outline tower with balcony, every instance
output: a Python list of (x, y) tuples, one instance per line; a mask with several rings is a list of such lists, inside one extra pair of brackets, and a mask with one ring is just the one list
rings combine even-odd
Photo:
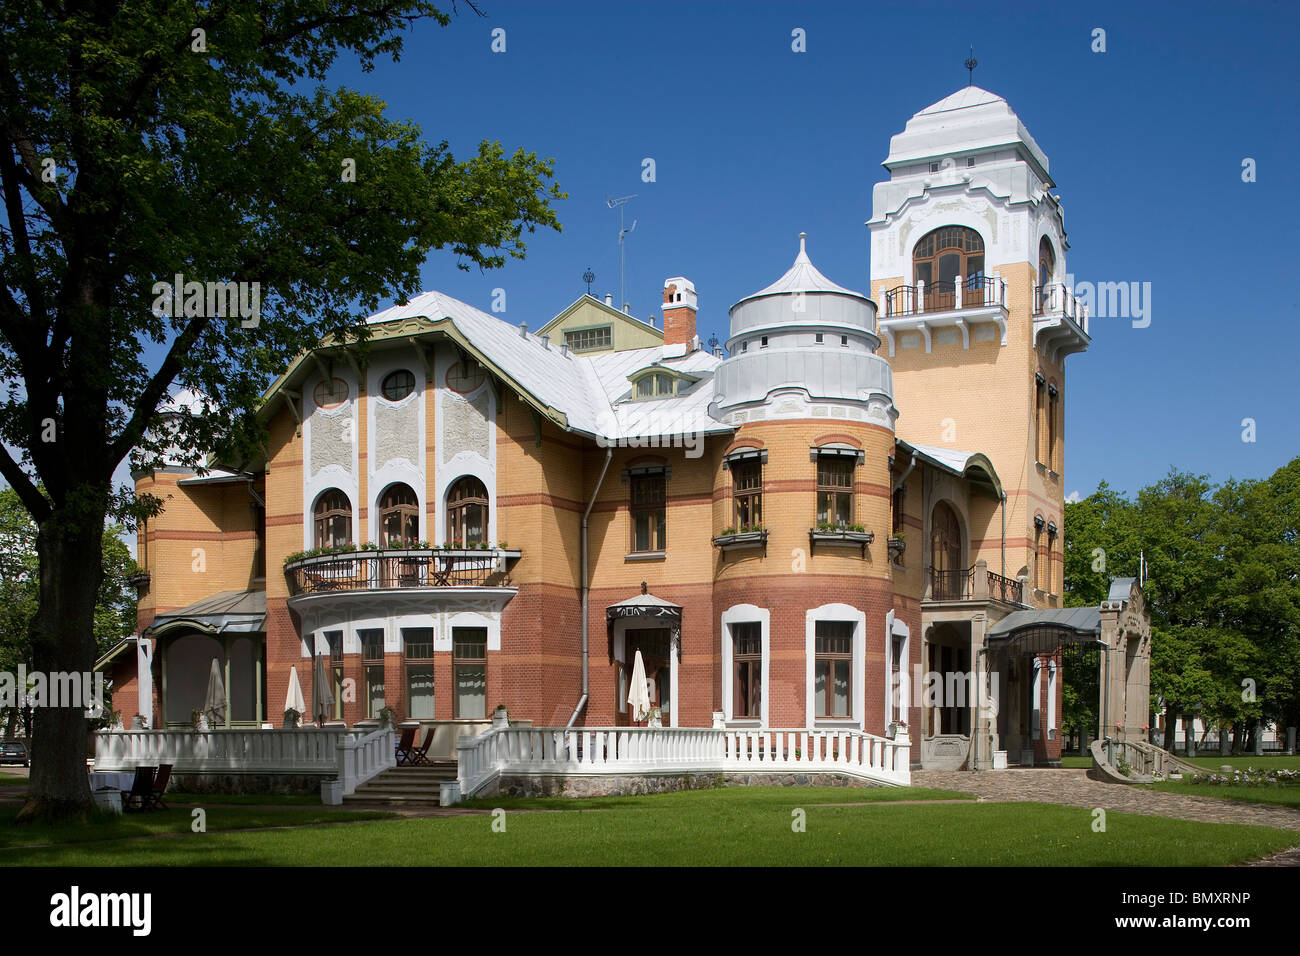
[[(987, 456), (1003, 483), (1004, 501), (986, 500), (972, 510), (964, 536), (971, 546), (960, 562), (971, 566), (981, 559), (1005, 576), (1025, 580), (1024, 602), (1039, 607), (1060, 607), (1063, 588), (1063, 510), (1065, 357), (1089, 345), (1087, 314), (1065, 286), (1067, 244), (1062, 207), (1049, 171), (1048, 158), (1003, 98), (971, 85), (920, 111), (892, 139), (884, 166), (890, 178), (874, 186), (871, 231), (871, 294), (881, 305), (879, 328), (893, 366), (899, 437), (911, 443)], [(932, 516), (926, 515), (922, 542), (932, 540)], [(999, 525), (1005, 517), (1005, 546)]]

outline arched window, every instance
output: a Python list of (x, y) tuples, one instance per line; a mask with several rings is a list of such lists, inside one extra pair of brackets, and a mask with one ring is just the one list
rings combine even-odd
[(930, 555), (932, 574), (932, 596), (937, 600), (956, 600), (965, 596), (965, 570), (962, 558), (962, 548), (960, 524), (956, 514), (947, 503), (941, 502), (936, 505), (931, 517), (931, 530)]
[(469, 475), (456, 481), (451, 487), (447, 495), (447, 543), (479, 544), (487, 540), (488, 528), (488, 497), (486, 489), (482, 482)]
[(1040, 241), (1039, 252), (1039, 258), (1038, 283), (1041, 288), (1052, 283), (1055, 273), (1055, 254), (1051, 243), (1045, 235)]
[(315, 547), (333, 547), (347, 544), (352, 541), (352, 513), (350, 501), (344, 493), (337, 489), (329, 489), (321, 494), (316, 501), (313, 511), (315, 522)]
[(417, 495), (407, 484), (398, 483), (390, 486), (384, 491), (379, 503), (379, 543), (381, 547), (394, 547), (406, 542), (419, 540), (419, 507)]
[(914, 281), (925, 285), (925, 307), (928, 312), (955, 308), (955, 281), (958, 276), (962, 277), (965, 289), (974, 290), (983, 288), (985, 260), (983, 239), (976, 231), (964, 227), (952, 226), (933, 230), (921, 239), (914, 248)]

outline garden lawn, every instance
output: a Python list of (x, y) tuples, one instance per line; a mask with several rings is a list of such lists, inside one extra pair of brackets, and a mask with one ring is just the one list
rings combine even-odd
[(1214, 755), (1191, 758), (1189, 762), (1210, 771), (1216, 771), (1222, 766), (1231, 766), (1236, 769), (1245, 769), (1252, 766), (1257, 769), (1274, 770), (1287, 769), (1300, 771), (1300, 755), (1289, 756), (1285, 755), (1269, 756), (1242, 755), (1232, 756), (1221, 756)]
[(520, 810), (560, 809), (565, 810), (652, 810), (668, 807), (675, 809), (714, 808), (731, 808), (736, 810), (803, 807), (815, 805), (859, 803), (863, 802), (882, 803), (905, 801), (962, 800), (975, 801), (974, 795), (957, 791), (907, 787), (867, 787), (861, 788), (771, 786), (702, 789), (636, 796), (613, 796), (588, 798), (544, 797), (519, 798), (495, 797), (465, 801), (460, 805), (466, 808)]
[(1191, 796), (1206, 797), (1282, 806), (1300, 810), (1300, 785), (1284, 786), (1261, 786), (1198, 784), (1181, 781), (1166, 781), (1149, 785), (1151, 789)]
[(15, 774), (0, 772), (0, 787), (25, 786), (29, 781), (28, 777)]
[[(363, 865), (386, 866), (427, 865), (709, 865), (713, 866), (860, 865), (876, 866), (1051, 865), (1221, 865), (1259, 858), (1300, 843), (1300, 833), (1262, 827), (1200, 823), (1121, 813), (1107, 813), (1105, 833), (1092, 832), (1092, 810), (1041, 804), (956, 803), (876, 801), (853, 806), (834, 806), (822, 801), (855, 799), (863, 791), (774, 788), (781, 797), (758, 795), (748, 787), (620, 799), (611, 809), (526, 812), (396, 820), (256, 832), (210, 833), (172, 839), (138, 839), (0, 852), (0, 863), (15, 865)], [(805, 814), (806, 832), (794, 831), (797, 809)], [(494, 819), (504, 819), (505, 832), (494, 832)]]
[(189, 806), (235, 805), (270, 806), (323, 806), (320, 794), (316, 793), (302, 794), (241, 794), (191, 793), (168, 791), (164, 799), (169, 805), (174, 803)]
[[(92, 822), (65, 823), (56, 826), (40, 825), (14, 826), (13, 821), (19, 811), (19, 807), (2, 807), (0, 811), (0, 863), (9, 863), (11, 855), (29, 852), (15, 848), (37, 846), (42, 856), (55, 844), (79, 844), (97, 841), (119, 841), (125, 837), (151, 837), (163, 834), (192, 834), (193, 808), (176, 806), (164, 811), (138, 812), (120, 815), (105, 815)], [(290, 826), (304, 826), (332, 822), (355, 822), (388, 818), (391, 814), (378, 811), (345, 811), (319, 806), (315, 809), (223, 807), (205, 809), (207, 831)]]

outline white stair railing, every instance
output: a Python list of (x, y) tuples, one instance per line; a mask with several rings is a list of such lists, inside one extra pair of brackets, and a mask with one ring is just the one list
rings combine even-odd
[(385, 770), (396, 766), (396, 732), (391, 728), (381, 728), (362, 737), (340, 741), (337, 746), (337, 762), (343, 795), (353, 794), (359, 786)]

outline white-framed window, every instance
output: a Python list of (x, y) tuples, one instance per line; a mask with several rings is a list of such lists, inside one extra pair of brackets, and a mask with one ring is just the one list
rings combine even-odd
[[(727, 721), (756, 722), (765, 727), (769, 725), (770, 670), (771, 666), (770, 637), (770, 611), (747, 603), (727, 608), (721, 618), (722, 699), (724, 716)], [(738, 685), (743, 680), (746, 685), (743, 689)], [(757, 662), (754, 644), (757, 639)], [(752, 713), (741, 714), (742, 709)]]
[(805, 653), (806, 679), (805, 726), (855, 727), (863, 729), (865, 686), (865, 612), (846, 604), (827, 604), (806, 611)]
[(911, 705), (911, 687), (909, 682), (910, 630), (906, 624), (897, 618), (895, 611), (891, 610), (886, 616), (884, 650), (888, 665), (885, 670), (885, 692), (884, 725), (887, 729), (892, 721), (907, 722), (909, 709)]

